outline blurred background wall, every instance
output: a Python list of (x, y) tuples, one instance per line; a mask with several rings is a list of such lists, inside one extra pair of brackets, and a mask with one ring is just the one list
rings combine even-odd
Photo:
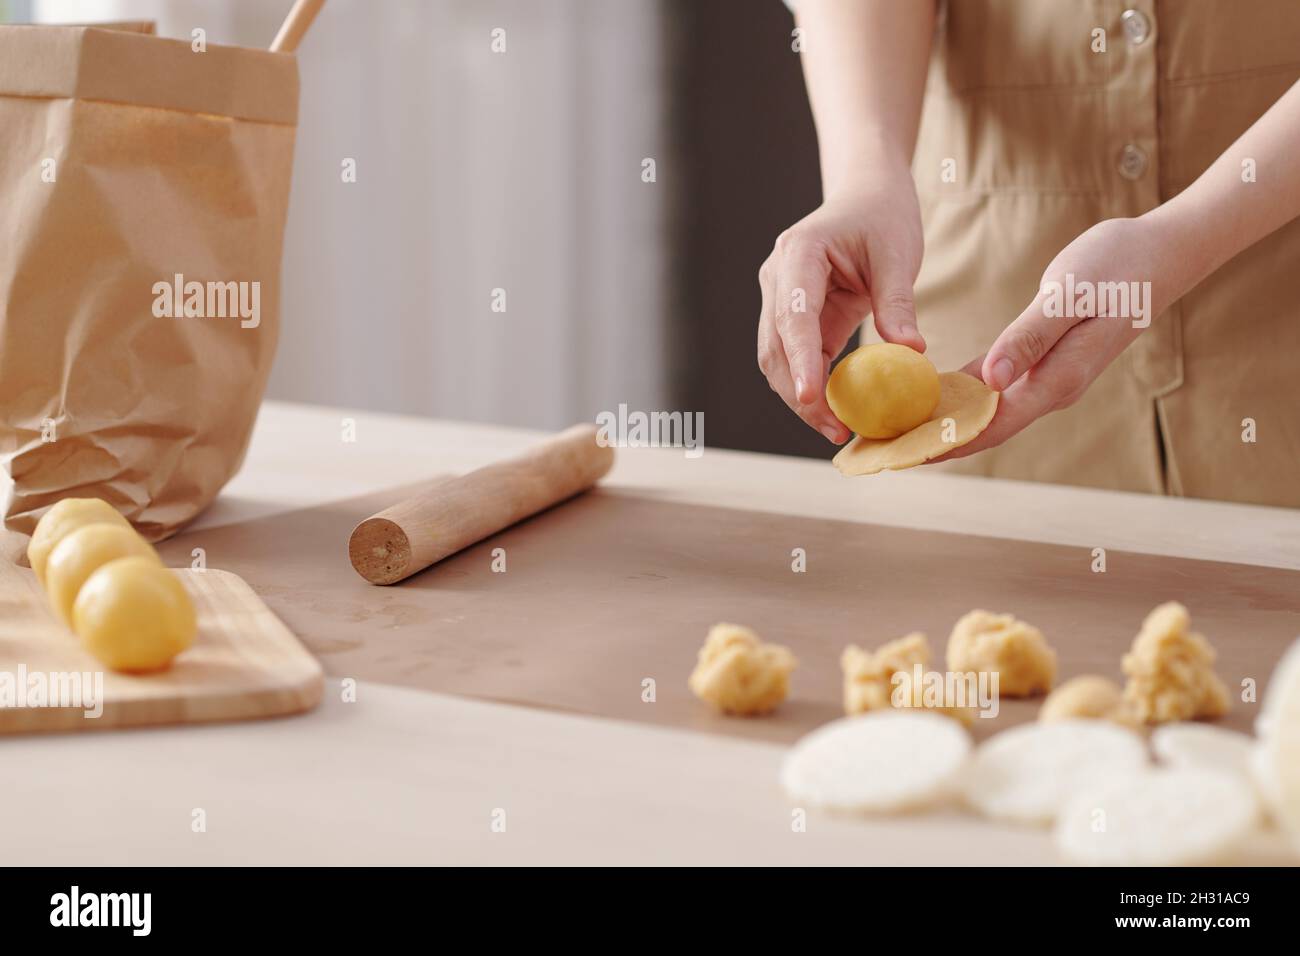
[[(709, 445), (829, 455), (830, 447), (788, 413), (757, 372), (754, 340), (759, 304), (756, 272), (777, 234), (818, 202), (815, 143), (791, 38), (792, 19), (780, 0), (330, 0), (300, 52), (302, 103), (284, 270), (283, 330), (269, 396), (305, 402), (554, 429), (624, 403), (635, 409), (703, 411)], [(210, 43), (268, 44), (291, 0), (2, 0), (10, 18), (63, 22), (154, 18), (162, 35), (185, 38), (202, 26)], [(505, 52), (493, 52), (493, 30), (504, 29)], [(343, 163), (355, 161), (356, 182), (343, 182)]]

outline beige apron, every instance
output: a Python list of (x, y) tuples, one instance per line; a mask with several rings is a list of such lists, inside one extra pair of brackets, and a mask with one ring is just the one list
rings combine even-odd
[[(926, 254), (915, 292), (921, 326), (939, 368), (957, 368), (983, 352), (1033, 298), (1044, 268), (1064, 245), (1099, 220), (1140, 215), (1184, 189), (1300, 76), (1300, 2), (1289, 0), (956, 0), (944, 5), (914, 166), (924, 222)], [(1294, 222), (1238, 256), (1159, 318), (1096, 382), (1077, 405), (1041, 419), (1002, 446), (942, 467), (975, 474), (1300, 507), (1300, 323), (1296, 279), (1300, 272), (1300, 223)], [(1091, 50), (1096, 28), (1106, 30), (1106, 53)], [(955, 161), (956, 182), (942, 181), (946, 160)], [(1254, 422), (1255, 442), (1243, 441), (1247, 418)]]

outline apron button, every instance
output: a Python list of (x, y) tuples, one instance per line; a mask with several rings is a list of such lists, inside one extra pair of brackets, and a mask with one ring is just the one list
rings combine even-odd
[(1140, 45), (1146, 41), (1150, 34), (1150, 21), (1141, 11), (1130, 9), (1123, 12), (1121, 16), (1122, 27), (1126, 37), (1131, 44), (1135, 46)]
[(1141, 148), (1133, 144), (1127, 144), (1122, 149), (1118, 165), (1118, 170), (1123, 177), (1130, 180), (1136, 180), (1142, 177), (1147, 167), (1147, 155)]

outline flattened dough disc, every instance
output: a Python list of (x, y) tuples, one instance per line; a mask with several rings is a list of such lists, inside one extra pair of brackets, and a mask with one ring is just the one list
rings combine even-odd
[[(939, 404), (928, 421), (893, 439), (866, 439), (858, 435), (834, 457), (833, 463), (841, 473), (847, 476), (870, 475), (887, 469), (897, 470), (916, 466), (970, 442), (986, 428), (996, 412), (999, 394), (976, 378), (961, 372), (947, 372), (940, 375), (941, 394)], [(955, 441), (944, 442), (944, 419), (953, 419)]]

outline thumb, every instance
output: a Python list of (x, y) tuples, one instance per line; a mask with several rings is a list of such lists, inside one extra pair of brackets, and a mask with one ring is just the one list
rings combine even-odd
[(982, 369), (986, 359), (987, 353), (983, 353), (962, 367), (959, 371), (978, 379), (983, 380)]
[(1044, 308), (1046, 294), (1040, 291), (1026, 309), (1009, 325), (1004, 329), (986, 355), (981, 376), (990, 387), (1000, 391), (1005, 389), (1036, 365), (1078, 320), (1048, 315)]
[(875, 326), (883, 341), (908, 346), (920, 352), (925, 350), (926, 344), (918, 329), (913, 292), (913, 277), (908, 269), (899, 262), (887, 258), (873, 268), (870, 294)]

